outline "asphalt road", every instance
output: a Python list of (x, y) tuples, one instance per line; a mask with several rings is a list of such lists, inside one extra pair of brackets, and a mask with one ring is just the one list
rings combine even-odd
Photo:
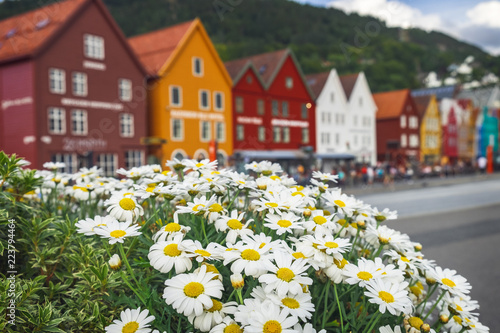
[(389, 222), (388, 226), (408, 234), (413, 241), (420, 242), (423, 246), (423, 252), (426, 258), (435, 260), (438, 265), (444, 268), (454, 269), (472, 284), (471, 297), (480, 303), (480, 321), (490, 327), (490, 332), (500, 332), (500, 324), (498, 317), (500, 310), (500, 180), (490, 181), (433, 188), (359, 196), (362, 200), (381, 209), (385, 207), (398, 210), (400, 216), (398, 220)]

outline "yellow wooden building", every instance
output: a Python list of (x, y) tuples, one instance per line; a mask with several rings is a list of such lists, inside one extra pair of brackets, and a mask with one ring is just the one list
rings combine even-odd
[(420, 155), (421, 162), (431, 165), (440, 162), (441, 155), (442, 131), (438, 103), (435, 95), (428, 95), (424, 96), (413, 97), (416, 102), (421, 121), (420, 132), (421, 148)]
[(233, 147), (232, 136), (232, 81), (200, 20), (196, 19), (184, 23), (138, 36), (129, 39), (130, 44), (149, 73), (151, 77), (148, 83), (149, 88), (147, 94), (148, 101), (150, 146), (150, 154), (164, 165), (165, 161), (174, 158), (190, 158), (199, 159), (209, 158), (209, 142), (216, 140), (218, 147), (217, 155), (220, 163), (226, 163), (228, 156), (232, 155)]

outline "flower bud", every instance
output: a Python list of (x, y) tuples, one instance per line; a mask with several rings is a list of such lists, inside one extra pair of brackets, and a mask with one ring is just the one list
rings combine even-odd
[(443, 315), (440, 315), (439, 320), (440, 322), (445, 324), (448, 323), (449, 319), (449, 316), (445, 314), (441, 314)]
[(311, 210), (307, 209), (306, 208), (303, 212), (303, 216), (306, 217), (310, 217), (311, 215)]
[(434, 285), (437, 282), (436, 279), (430, 277), (426, 277), (426, 283), (430, 286)]
[(420, 329), (422, 333), (429, 333), (431, 330), (431, 328), (429, 324), (425, 323), (421, 326), (421, 328)]
[(120, 269), (120, 268), (122, 264), (120, 257), (119, 258), (118, 254), (114, 254), (109, 260), (109, 262), (108, 262), (111, 268), (111, 269), (116, 270)]
[(418, 243), (415, 243), (414, 246), (415, 251), (421, 251), (422, 249), (422, 244)]
[(242, 289), (244, 286), (244, 279), (242, 275), (238, 273), (239, 274), (232, 274), (230, 277), (231, 283), (234, 289)]

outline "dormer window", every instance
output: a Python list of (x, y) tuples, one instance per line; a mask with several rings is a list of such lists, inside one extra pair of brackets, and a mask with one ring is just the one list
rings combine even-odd
[(293, 78), (291, 77), (286, 77), (285, 81), (285, 85), (287, 89), (292, 89), (293, 87)]
[(86, 57), (96, 59), (103, 60), (104, 58), (104, 40), (102, 37), (89, 34), (85, 34), (84, 37), (84, 53)]
[(203, 61), (201, 58), (195, 57), (193, 59), (193, 75), (197, 77), (202, 77), (203, 75)]

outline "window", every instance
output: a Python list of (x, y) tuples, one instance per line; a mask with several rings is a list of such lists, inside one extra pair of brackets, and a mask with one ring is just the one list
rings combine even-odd
[(287, 101), (283, 101), (282, 104), (282, 116), (284, 117), (288, 117), (289, 115), (289, 105)]
[(301, 107), (301, 113), (302, 119), (308, 119), (308, 110), (306, 104), (302, 104)]
[(307, 128), (302, 128), (302, 143), (309, 143), (309, 129)]
[(290, 128), (288, 127), (283, 127), (283, 142), (285, 143), (289, 143), (290, 141)]
[(88, 34), (84, 34), (84, 53), (86, 57), (97, 59), (101, 60), (104, 59), (104, 39), (101, 37), (93, 35)]
[(58, 94), (64, 94), (66, 91), (65, 72), (64, 70), (51, 68), (50, 70), (49, 68), (49, 88), (50, 92)]
[(236, 139), (239, 141), (243, 141), (244, 139), (244, 126), (242, 125), (237, 125), (236, 128)]
[(77, 135), (87, 135), (88, 131), (88, 125), (87, 112), (84, 110), (72, 110), (71, 117), (72, 130), (72, 134)]
[(274, 116), (278, 116), (279, 114), (279, 105), (278, 101), (274, 100), (272, 102), (272, 115)]
[(415, 129), (418, 128), (418, 118), (415, 116), (410, 116), (409, 119), (409, 128)]
[(119, 99), (122, 101), (131, 101), (132, 99), (132, 85), (131, 80), (125, 79), (119, 79), (118, 83), (119, 91)]
[(264, 101), (265, 100), (259, 99), (257, 101), (257, 114), (262, 115), (264, 115), (265, 111), (265, 108)]
[(337, 133), (335, 135), (335, 143), (338, 145), (340, 142), (340, 135), (341, 134)]
[(401, 128), (405, 128), (406, 126), (406, 116), (404, 115), (403, 114), (400, 118), (400, 126)]
[(266, 131), (264, 126), (259, 126), (258, 129), (258, 141), (263, 142), (266, 140)]
[(327, 113), (327, 123), (330, 124), (331, 124), (331, 113)]
[(417, 134), (411, 134), (409, 138), (409, 146), (413, 148), (418, 147), (419, 145), (419, 138)]
[(87, 94), (87, 75), (84, 73), (77, 72), (73, 72), (72, 77), (73, 94), (77, 96), (86, 96)]
[(402, 134), (401, 137), (401, 147), (403, 147), (403, 148), (407, 146), (407, 139), (406, 134)]
[(103, 171), (105, 176), (114, 176), (117, 168), (118, 162), (117, 156), (114, 154), (99, 154), (98, 157), (97, 161), (99, 166)]
[(224, 142), (225, 140), (225, 123), (221, 122), (216, 122), (215, 126), (217, 127), (215, 128), (216, 134), (216, 138), (217, 142)]
[(335, 122), (337, 125), (340, 124), (340, 114), (335, 114)]
[(77, 159), (75, 155), (76, 154), (53, 154), (51, 157), (51, 161), (54, 162), (60, 162), (65, 163), (65, 167), (63, 168), (63, 172), (68, 173), (74, 173), (76, 172), (78, 167), (77, 164)]
[(276, 144), (277, 143), (281, 142), (281, 128), (279, 127), (273, 127), (273, 140)]
[(222, 111), (224, 108), (224, 104), (223, 93), (221, 92), (214, 92), (214, 109), (218, 111)]
[(193, 57), (193, 75), (197, 77), (199, 77), (203, 76), (203, 61), (202, 59), (197, 57)]
[(340, 122), (343, 126), (345, 123), (345, 116), (346, 115), (342, 114), (340, 116)]
[(123, 137), (133, 137), (134, 135), (134, 119), (133, 114), (127, 113), (122, 113), (120, 116), (120, 135)]
[(182, 106), (182, 91), (181, 87), (177, 86), (170, 86), (170, 106)]
[(199, 93), (199, 105), (200, 109), (204, 110), (208, 110), (210, 107), (209, 96), (209, 92), (206, 90), (200, 90)]
[(171, 119), (171, 139), (175, 141), (179, 141), (184, 139), (183, 122), (183, 120), (179, 119)]
[(239, 96), (235, 98), (235, 102), (236, 112), (239, 113), (243, 113), (244, 111), (244, 102), (243, 97)]
[(211, 125), (209, 121), (201, 121), (200, 123), (201, 141), (207, 141), (211, 140), (212, 137), (211, 132)]
[(139, 150), (129, 150), (125, 152), (125, 167), (128, 169), (135, 167), (139, 167), (143, 165), (144, 165), (144, 155), (143, 151)]
[(333, 104), (334, 101), (334, 94), (332, 91), (330, 94), (330, 99)]
[(65, 110), (61, 108), (49, 108), (48, 111), (48, 119), (49, 133), (52, 134), (65, 134), (66, 132), (66, 125)]
[(286, 77), (285, 81), (285, 85), (287, 89), (292, 89), (293, 87), (293, 78), (291, 77)]

